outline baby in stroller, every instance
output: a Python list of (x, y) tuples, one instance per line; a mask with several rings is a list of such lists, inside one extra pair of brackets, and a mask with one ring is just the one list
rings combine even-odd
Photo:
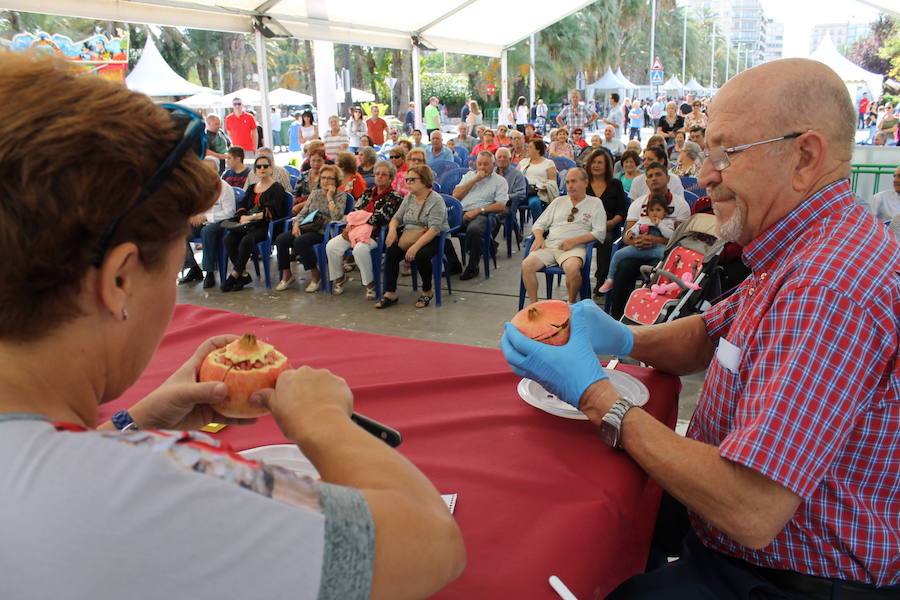
[(610, 264), (607, 278), (597, 291), (602, 294), (609, 292), (612, 288), (617, 266), (623, 260), (629, 258), (661, 259), (664, 254), (666, 245), (673, 235), (675, 227), (675, 221), (671, 214), (673, 209), (669, 204), (667, 197), (662, 194), (656, 194), (647, 199), (647, 215), (639, 219), (632, 228), (625, 233), (623, 238), (630, 236), (648, 235), (663, 238), (666, 242), (658, 244), (650, 248), (643, 249), (630, 245), (623, 246), (613, 254)]

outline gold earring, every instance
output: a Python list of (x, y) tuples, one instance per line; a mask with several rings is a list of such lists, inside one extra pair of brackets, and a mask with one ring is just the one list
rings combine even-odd
[(121, 317), (122, 320), (124, 321), (128, 319), (128, 316), (127, 309), (123, 307)]

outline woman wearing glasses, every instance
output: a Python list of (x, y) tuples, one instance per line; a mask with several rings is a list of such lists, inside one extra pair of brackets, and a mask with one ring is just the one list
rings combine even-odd
[(292, 212), (295, 216), (300, 210), (312, 191), (319, 188), (319, 177), (321, 169), (326, 163), (325, 153), (323, 149), (317, 148), (310, 153), (309, 158), (309, 169), (303, 172), (298, 180), (293, 192), (294, 202)]
[[(161, 106), (115, 82), (74, 71), (67, 60), (7, 51), (0, 56), (0, 102), (16, 117), (1, 124), (3, 139), (17, 139), (0, 150), (5, 168), (4, 185), (17, 193), (16, 205), (0, 202), (0, 251), (8, 261), (0, 278), (0, 464), (0, 530), (4, 600), (63, 597), (102, 598), (127, 587), (129, 599), (229, 597), (244, 598), (428, 598), (460, 574), (466, 558), (459, 530), (436, 490), (413, 464), (350, 421), (354, 397), (341, 378), (306, 367), (281, 373), (277, 389), (258, 394), (287, 438), (301, 447), (322, 475), (321, 483), (236, 456), (220, 443), (195, 429), (211, 421), (241, 425), (256, 421), (225, 418), (214, 409), (229, 391), (223, 383), (196, 382), (199, 364), (210, 351), (238, 338), (221, 334), (202, 343), (165, 383), (109, 421), (99, 423), (100, 406), (126, 394), (153, 358), (176, 307), (175, 277), (184, 257), (183, 236), (190, 218), (211, 208), (220, 185), (215, 174), (201, 166), (204, 126), (199, 116), (179, 106)], [(36, 244), (34, 223), (53, 223), (52, 233)], [(61, 124), (68, 134), (63, 136), (47, 123)], [(105, 193), (96, 193), (96, 181), (105, 183)]]
[[(325, 229), (329, 222), (342, 220), (346, 204), (343, 192), (337, 189), (342, 176), (341, 170), (336, 165), (325, 165), (321, 168), (319, 178), (320, 188), (312, 191), (308, 199), (293, 221), (291, 229), (278, 235), (275, 240), (278, 268), (282, 277), (275, 289), (282, 292), (296, 282), (291, 270), (291, 249), (310, 275), (310, 282), (304, 290), (310, 293), (318, 291), (321, 286), (321, 282), (317, 259), (313, 246), (323, 242)], [(313, 216), (308, 228), (300, 224), (311, 215)]]
[(406, 174), (410, 166), (406, 160), (407, 152), (403, 145), (398, 145), (390, 150), (389, 159), (392, 165), (396, 170), (396, 174), (392, 183), (392, 188), (404, 198), (409, 192), (405, 182)]
[(698, 126), (706, 129), (708, 120), (706, 114), (702, 112), (702, 104), (699, 100), (695, 100), (692, 104), (692, 112), (687, 115), (684, 120), (684, 129), (687, 133), (694, 127)]
[(285, 189), (272, 178), (273, 162), (266, 156), (259, 156), (254, 163), (254, 172), (260, 180), (249, 186), (234, 217), (243, 227), (232, 229), (225, 236), (223, 242), (233, 266), (232, 272), (222, 284), (221, 288), (223, 292), (238, 291), (251, 282), (251, 277), (246, 271), (246, 265), (257, 243), (264, 241), (268, 236), (268, 222), (286, 216), (286, 208)]
[(440, 232), (449, 230), (446, 206), (442, 197), (432, 189), (433, 183), (432, 171), (425, 164), (409, 168), (405, 180), (409, 192), (389, 223), (386, 239), (385, 276), (385, 291), (383, 296), (374, 306), (378, 309), (383, 309), (398, 303), (397, 286), (401, 261), (414, 262), (422, 279), (422, 291), (414, 306), (421, 308), (427, 307), (432, 299), (432, 258), (438, 253)]

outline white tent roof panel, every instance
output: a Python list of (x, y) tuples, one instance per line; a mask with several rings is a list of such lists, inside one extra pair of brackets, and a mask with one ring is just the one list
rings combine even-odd
[[(409, 48), (411, 35), (417, 34), (429, 45), (443, 51), (500, 57), (502, 50), (589, 4), (587, 0), (556, 0), (549, 5), (543, 0), (518, 0), (514, 15), (508, 5), (494, 0), (446, 0), (439, 2), (416, 0), (387, 0), (377, 5), (368, 0), (342, 0), (338, 3), (319, 0), (268, 0), (268, 11), (257, 13), (258, 0), (43, 0), (40, 8), (41, 12), (106, 20), (115, 20), (226, 31), (251, 32), (250, 20), (253, 15), (271, 16), (293, 35), (300, 38), (395, 48)], [(34, 0), (7, 0), (5, 7), (13, 10), (34, 11)]]

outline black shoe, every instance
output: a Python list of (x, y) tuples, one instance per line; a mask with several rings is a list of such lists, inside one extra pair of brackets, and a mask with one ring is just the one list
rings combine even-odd
[(216, 286), (216, 279), (214, 273), (211, 271), (206, 274), (203, 280), (203, 289), (208, 289)]
[(189, 283), (203, 279), (203, 274), (200, 269), (195, 267), (191, 267), (186, 274), (178, 279), (178, 284), (181, 285)]
[(230, 274), (226, 279), (221, 286), (221, 290), (224, 292), (229, 292), (234, 290), (234, 287), (237, 282), (237, 278)]
[(243, 273), (240, 277), (236, 279), (232, 289), (234, 291), (238, 291), (248, 284), (252, 282), (251, 276), (247, 273)]
[(463, 272), (463, 268), (461, 264), (457, 263), (456, 264), (452, 264), (448, 266), (448, 271), (450, 275), (457, 275)]
[(480, 270), (476, 269), (471, 270), (467, 269), (460, 276), (460, 280), (468, 280), (478, 276)]

